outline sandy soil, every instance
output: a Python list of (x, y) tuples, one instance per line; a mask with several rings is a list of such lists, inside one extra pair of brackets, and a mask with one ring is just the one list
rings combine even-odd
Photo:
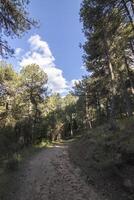
[(9, 196), (9, 200), (100, 200), (93, 188), (93, 187), (88, 185), (80, 175), (80, 169), (74, 167), (71, 163), (69, 159), (68, 150), (68, 145), (58, 145), (51, 148), (45, 149), (40, 152), (25, 164), (25, 166), (20, 175), (16, 183), (18, 186), (17, 190), (12, 192)]

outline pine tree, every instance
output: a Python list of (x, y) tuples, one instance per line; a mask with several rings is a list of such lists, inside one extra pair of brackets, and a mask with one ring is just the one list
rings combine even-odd
[(3, 56), (11, 55), (14, 51), (13, 50), (8, 44), (6, 37), (10, 37), (12, 38), (17, 36), (18, 37), (22, 36), (23, 33), (30, 29), (34, 25), (35, 27), (36, 23), (34, 20), (33, 20), (29, 18), (28, 13), (26, 10), (26, 6), (29, 2), (29, 0), (15, 0), (17, 1), (11, 0), (0, 0), (0, 23), (1, 27), (0, 32), (1, 36), (0, 37), (0, 55)]

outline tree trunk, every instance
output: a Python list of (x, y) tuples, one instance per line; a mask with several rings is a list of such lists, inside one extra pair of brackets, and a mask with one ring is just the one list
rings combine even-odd
[(100, 94), (96, 93), (96, 99), (97, 109), (96, 107), (97, 113), (97, 118), (99, 123), (101, 123), (101, 107), (100, 102), (99, 95)]
[(110, 102), (109, 104), (110, 101), (108, 96), (106, 103), (106, 116), (108, 121), (110, 117), (109, 106)]
[(134, 96), (134, 88), (133, 81), (132, 81), (129, 67), (128, 62), (126, 56), (124, 56), (125, 65), (127, 73), (130, 83), (130, 90), (132, 95)]
[(110, 118), (110, 130), (114, 131), (117, 129), (116, 120), (115, 122), (115, 117), (116, 101), (116, 81), (114, 71), (113, 66), (111, 61), (110, 48), (109, 49), (110, 44), (108, 44), (106, 33), (105, 28), (104, 31), (104, 44), (106, 59), (106, 63), (108, 67), (110, 76), (111, 76), (111, 93), (110, 91), (111, 95), (111, 103)]
[(86, 124), (87, 128), (91, 128), (90, 129), (92, 128), (92, 124), (89, 113), (88, 102), (88, 96), (87, 98), (88, 95), (86, 91), (86, 106), (85, 104), (86, 108)]
[(134, 1), (132, 0), (130, 0), (132, 11), (134, 16)]
[(111, 61), (109, 49), (108, 44), (106, 37), (105, 31), (104, 33), (104, 44), (105, 48), (106, 60), (107, 66), (108, 64), (109, 73), (111, 77), (111, 96), (112, 94), (111, 103), (111, 111), (110, 116), (111, 120), (113, 120), (115, 116), (115, 100), (116, 92), (115, 81), (115, 77), (113, 67)]
[(130, 41), (130, 48), (133, 54), (134, 54), (134, 48), (133, 43), (134, 42)]
[[(133, 19), (129, 10), (127, 6), (127, 4), (125, 0), (122, 0), (122, 3), (124, 7), (130, 22), (133, 30), (134, 32), (134, 26)], [(132, 4), (130, 5), (133, 5), (133, 1)]]
[(70, 125), (71, 130), (70, 131), (71, 137), (73, 137), (73, 122), (72, 113), (70, 119), (70, 123), (71, 127)]
[(123, 88), (123, 94), (125, 102), (126, 108), (126, 113), (128, 117), (132, 116), (132, 109), (130, 95), (128, 93), (124, 80), (122, 74), (122, 72), (120, 72), (120, 80), (122, 84)]

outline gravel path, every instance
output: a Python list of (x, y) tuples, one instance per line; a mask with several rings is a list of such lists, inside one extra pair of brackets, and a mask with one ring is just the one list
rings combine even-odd
[(78, 168), (74, 168), (71, 164), (69, 160), (68, 149), (68, 145), (56, 145), (52, 148), (46, 149), (43, 150), (25, 164), (25, 168), (19, 178), (19, 188), (16, 192), (12, 192), (12, 196), (10, 196), (10, 200), (99, 200), (95, 192), (92, 187), (87, 185), (81, 177), (80, 175), (80, 171)]

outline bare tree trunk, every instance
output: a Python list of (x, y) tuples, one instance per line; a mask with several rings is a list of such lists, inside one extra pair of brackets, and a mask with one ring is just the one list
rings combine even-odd
[(134, 16), (134, 1), (132, 0), (130, 0), (132, 11)]
[[(134, 26), (133, 19), (127, 6), (127, 4), (125, 0), (122, 0), (122, 3), (125, 9), (130, 22), (133, 30), (134, 32)], [(133, 5), (133, 1), (132, 4), (130, 5)]]
[(133, 54), (134, 54), (134, 48), (133, 43), (134, 42), (130, 41), (130, 48)]
[(70, 132), (72, 138), (73, 136), (73, 118), (72, 113), (70, 119), (71, 117), (70, 121), (70, 125), (71, 129)]
[(105, 48), (106, 60), (108, 67), (111, 78), (111, 96), (112, 94), (111, 103), (111, 115), (110, 113), (111, 120), (113, 120), (115, 116), (115, 102), (116, 90), (115, 81), (115, 77), (113, 67), (111, 61), (109, 49), (105, 33), (104, 31), (104, 44)]
[(108, 121), (110, 117), (109, 108), (109, 103), (110, 101), (108, 96), (106, 103), (106, 116)]
[(88, 96), (87, 98), (88, 95), (86, 91), (86, 106), (85, 104), (86, 108), (86, 124), (87, 128), (91, 128), (90, 129), (92, 128), (92, 123), (90, 117), (88, 106)]
[[(133, 15), (132, 17), (131, 12), (128, 8), (127, 3), (125, 0), (121, 0), (122, 3), (125, 9), (127, 15), (132, 27), (133, 32), (134, 30), (134, 26), (133, 17), (134, 17)], [(133, 14), (134, 15), (134, 4), (133, 0), (130, 0), (130, 2)], [(133, 53), (134, 53), (133, 41), (131, 39), (130, 41), (130, 47)]]
[(134, 89), (133, 80), (132, 82), (130, 71), (128, 62), (126, 56), (124, 56), (125, 65), (128, 76), (130, 83), (130, 87), (131, 93), (134, 97)]
[(122, 74), (122, 72), (120, 72), (120, 80), (122, 84), (123, 91), (123, 95), (125, 100), (126, 109), (126, 113), (128, 117), (132, 116), (132, 109), (130, 95), (128, 93), (124, 80)]
[(109, 71), (109, 73), (111, 77), (111, 93), (110, 91), (111, 95), (111, 104), (110, 119), (110, 128), (112, 131), (117, 129), (116, 120), (115, 122), (115, 117), (116, 101), (116, 91), (117, 93), (116, 88), (116, 80), (114, 71), (113, 66), (111, 61), (110, 48), (109, 49), (110, 44), (108, 44), (106, 33), (104, 28), (104, 45), (105, 49), (106, 61)]
[(96, 108), (97, 112), (97, 118), (99, 123), (101, 123), (101, 107), (100, 102), (99, 95), (100, 94), (96, 93), (96, 98), (97, 110)]
[(111, 117), (114, 118), (115, 116), (115, 100), (116, 92), (115, 81), (115, 77), (113, 72), (113, 68), (111, 63), (109, 60), (109, 64), (107, 65), (109, 65), (109, 69), (111, 76), (111, 80), (112, 94), (112, 98), (111, 111)]

